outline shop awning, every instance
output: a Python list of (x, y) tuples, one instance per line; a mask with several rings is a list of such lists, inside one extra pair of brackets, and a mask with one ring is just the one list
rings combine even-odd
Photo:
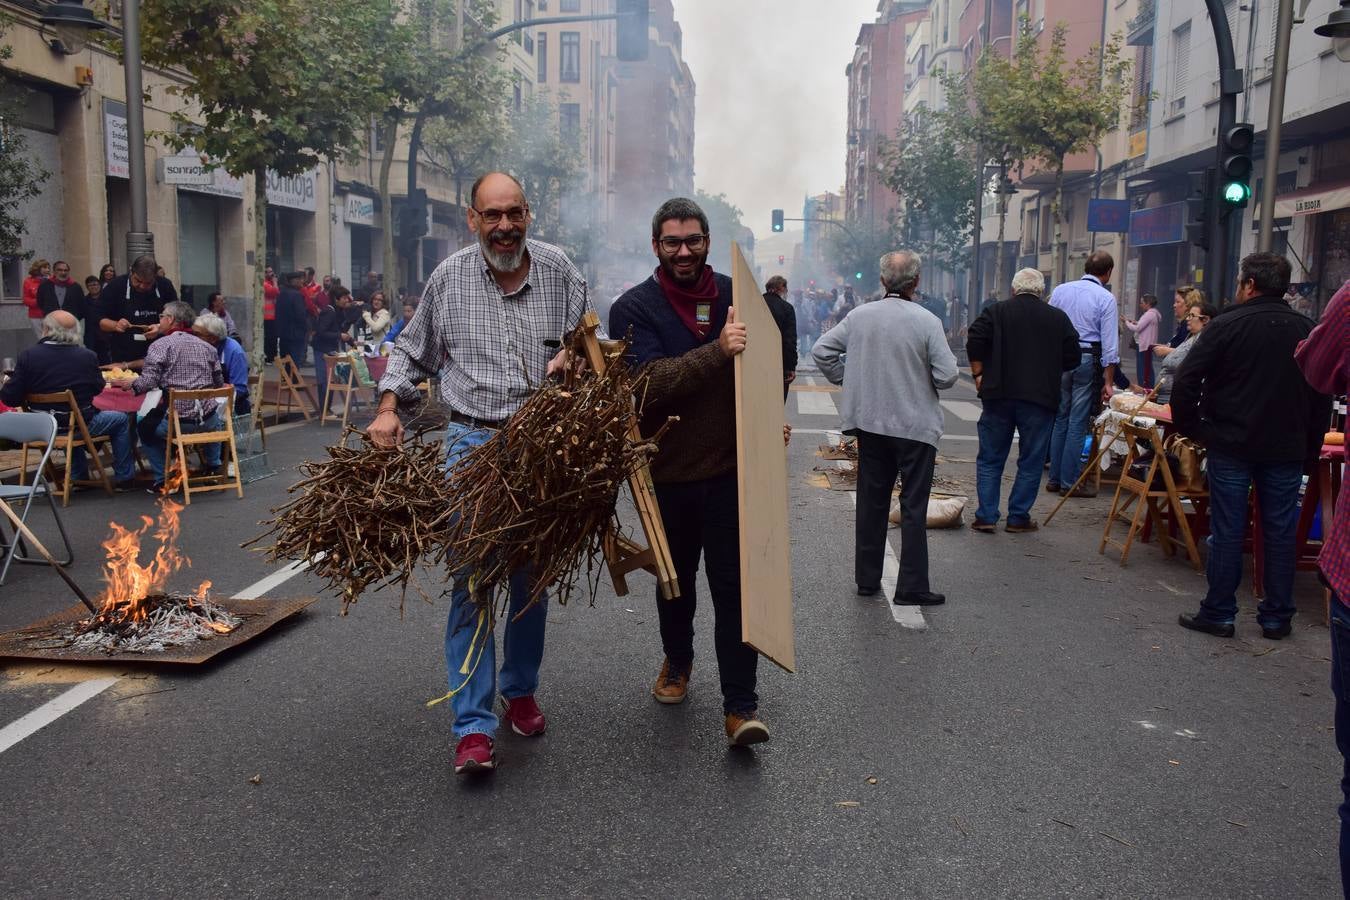
[(1350, 207), (1350, 181), (1338, 184), (1314, 186), (1276, 197), (1274, 215), (1278, 218), (1315, 214)]

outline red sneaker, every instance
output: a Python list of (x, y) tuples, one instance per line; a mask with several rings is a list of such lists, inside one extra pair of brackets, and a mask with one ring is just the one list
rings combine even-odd
[(456, 747), (454, 767), (456, 774), (474, 774), (492, 771), (495, 767), (495, 756), (492, 737), (479, 733), (472, 733), (461, 738)]
[(503, 698), (505, 709), (503, 719), (510, 724), (513, 731), (522, 736), (530, 737), (542, 734), (546, 728), (546, 720), (532, 695), (513, 698)]

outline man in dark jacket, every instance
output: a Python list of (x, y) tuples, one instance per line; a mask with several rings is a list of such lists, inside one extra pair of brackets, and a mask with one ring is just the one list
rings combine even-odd
[(1264, 543), (1264, 596), (1257, 613), (1264, 637), (1275, 640), (1291, 634), (1299, 492), (1305, 463), (1316, 458), (1329, 420), (1329, 400), (1306, 384), (1294, 360), (1294, 350), (1315, 326), (1312, 320), (1294, 310), (1282, 299), (1290, 283), (1291, 265), (1281, 255), (1255, 252), (1242, 260), (1235, 299), (1238, 306), (1225, 311), (1202, 331), (1176, 375), (1170, 402), (1176, 429), (1205, 445), (1210, 493), (1210, 550), (1207, 568), (1208, 591), (1196, 615), (1180, 614), (1181, 626), (1221, 637), (1233, 637), (1243, 554), (1242, 545), (1252, 484), (1259, 502)]
[(1060, 399), (1062, 374), (1077, 367), (1081, 356), (1077, 332), (1067, 314), (1043, 302), (1044, 278), (1038, 270), (1028, 268), (1017, 272), (1012, 281), (1013, 298), (990, 305), (968, 329), (967, 352), (983, 409), (978, 425), (977, 492), (979, 503), (972, 529), (982, 532), (994, 533), (1000, 515), (999, 502), (1003, 473), (1015, 429), (1020, 443), (1017, 473), (1009, 498), (1009, 513), (1005, 530), (1013, 533), (1035, 531), (1039, 526), (1030, 518)]
[[(53, 265), (52, 276), (39, 286), (37, 294), (37, 302), (44, 316), (59, 309), (70, 312), (84, 328), (88, 311), (85, 295), (78, 282), (70, 278), (70, 265), (63, 260), (57, 260)], [(92, 326), (97, 327), (96, 321)]]
[(325, 355), (337, 353), (355, 342), (348, 330), (350, 324), (347, 317), (347, 310), (352, 301), (350, 292), (346, 287), (339, 286), (333, 289), (332, 299), (333, 303), (320, 309), (312, 341), (316, 379), (317, 395), (321, 404), (327, 405), (326, 395), (328, 382)]
[(788, 284), (784, 276), (776, 275), (768, 280), (765, 286), (764, 299), (781, 333), (784, 376), (784, 395), (786, 400), (790, 383), (795, 379), (798, 360), (796, 314), (792, 304), (787, 298)]
[(768, 740), (768, 731), (757, 715), (757, 652), (742, 642), (734, 359), (746, 346), (747, 328), (732, 315), (732, 281), (727, 276), (714, 273), (706, 263), (710, 242), (708, 218), (694, 201), (678, 197), (663, 204), (652, 219), (652, 246), (659, 263), (653, 276), (624, 293), (611, 307), (608, 333), (631, 336), (630, 355), (645, 375), (642, 432), (649, 435), (672, 415), (680, 416), (651, 461), (651, 474), (682, 596), (674, 600), (656, 600), (665, 660), (651, 693), (660, 704), (684, 702), (694, 658), (693, 643), (698, 565), (702, 555), (714, 609), (714, 641), (722, 692), (726, 736), (735, 745), (748, 745)]
[(166, 305), (179, 299), (172, 282), (156, 273), (159, 268), (153, 256), (145, 255), (136, 259), (128, 273), (113, 279), (100, 294), (99, 327), (109, 346), (112, 361), (131, 363), (137, 368), (146, 355), (149, 344), (157, 335), (161, 312)]
[(303, 272), (290, 272), (286, 278), (286, 286), (279, 291), (276, 302), (276, 326), (280, 355), (289, 356), (296, 366), (302, 365), (305, 360), (310, 328), (310, 320), (305, 300), (300, 288)]
[[(82, 346), (77, 319), (68, 311), (58, 310), (48, 314), (43, 320), (44, 334), (38, 343), (20, 353), (13, 374), (0, 389), (0, 402), (16, 408), (22, 407), (26, 395), (56, 393), (71, 390), (91, 436), (108, 435), (113, 450), (115, 482), (118, 490), (132, 490), (134, 463), (128, 419), (126, 413), (97, 410), (92, 399), (106, 387), (95, 352)], [(32, 410), (52, 412), (62, 430), (70, 426), (69, 405), (62, 403), (58, 405), (34, 404)], [(70, 462), (74, 478), (83, 480), (88, 469), (83, 449), (75, 449)]]

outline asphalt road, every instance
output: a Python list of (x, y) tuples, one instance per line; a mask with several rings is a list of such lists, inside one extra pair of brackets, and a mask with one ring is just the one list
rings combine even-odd
[[(934, 585), (950, 602), (897, 622), (890, 605), (854, 596), (850, 496), (812, 484), (816, 448), (838, 424), (826, 391), (795, 391), (787, 409), (797, 432), (789, 452), (798, 671), (790, 675), (761, 663), (761, 708), (773, 740), (749, 753), (724, 746), (707, 604), (699, 614), (698, 659), (689, 703), (662, 708), (647, 693), (661, 661), (650, 579), (637, 575), (626, 599), (603, 585), (595, 604), (551, 609), (541, 700), (550, 728), (541, 739), (499, 738), (500, 770), (489, 780), (462, 782), (451, 773), (449, 710), (424, 704), (444, 692), (443, 606), (367, 595), (343, 618), (333, 597), (254, 644), (196, 671), (7, 664), (0, 679), (0, 730), (89, 679), (112, 678), (111, 686), (0, 752), (0, 894), (7, 896), (767, 896), (1324, 898), (1336, 895), (1336, 815), (1340, 762), (1333, 743), (1327, 639), (1315, 580), (1299, 575), (1300, 612), (1292, 640), (1265, 642), (1245, 600), (1237, 640), (1218, 640), (1178, 629), (1175, 615), (1198, 604), (1204, 578), (1147, 544), (1123, 567), (1095, 553), (1107, 500), (1077, 501), (1037, 535), (930, 532)], [(295, 479), (292, 467), (337, 434), (311, 425), (273, 434), (269, 445), (284, 474), (248, 486), (245, 499), (208, 495), (187, 510), (183, 546), (195, 562), (182, 587), (208, 576), (228, 596), (277, 570), (239, 545)], [(80, 551), (73, 576), (94, 587), (108, 519), (126, 523), (153, 508), (149, 496), (80, 494), (65, 514)], [(20, 626), (74, 602), (50, 571), (22, 566), (0, 590), (0, 629)], [(950, 438), (942, 445), (938, 487), (971, 490), (975, 405), (968, 381), (946, 393)], [(275, 598), (313, 594), (318, 587), (303, 572), (269, 593)]]

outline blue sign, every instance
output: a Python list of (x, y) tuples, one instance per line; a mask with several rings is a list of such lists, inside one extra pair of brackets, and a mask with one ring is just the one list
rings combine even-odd
[(1130, 216), (1129, 241), (1131, 247), (1138, 247), (1179, 243), (1184, 240), (1186, 203), (1182, 201), (1167, 204), (1157, 207), (1133, 211)]
[(1130, 212), (1128, 200), (1101, 199), (1088, 199), (1087, 230), (1091, 232), (1102, 232), (1123, 233), (1129, 230)]

